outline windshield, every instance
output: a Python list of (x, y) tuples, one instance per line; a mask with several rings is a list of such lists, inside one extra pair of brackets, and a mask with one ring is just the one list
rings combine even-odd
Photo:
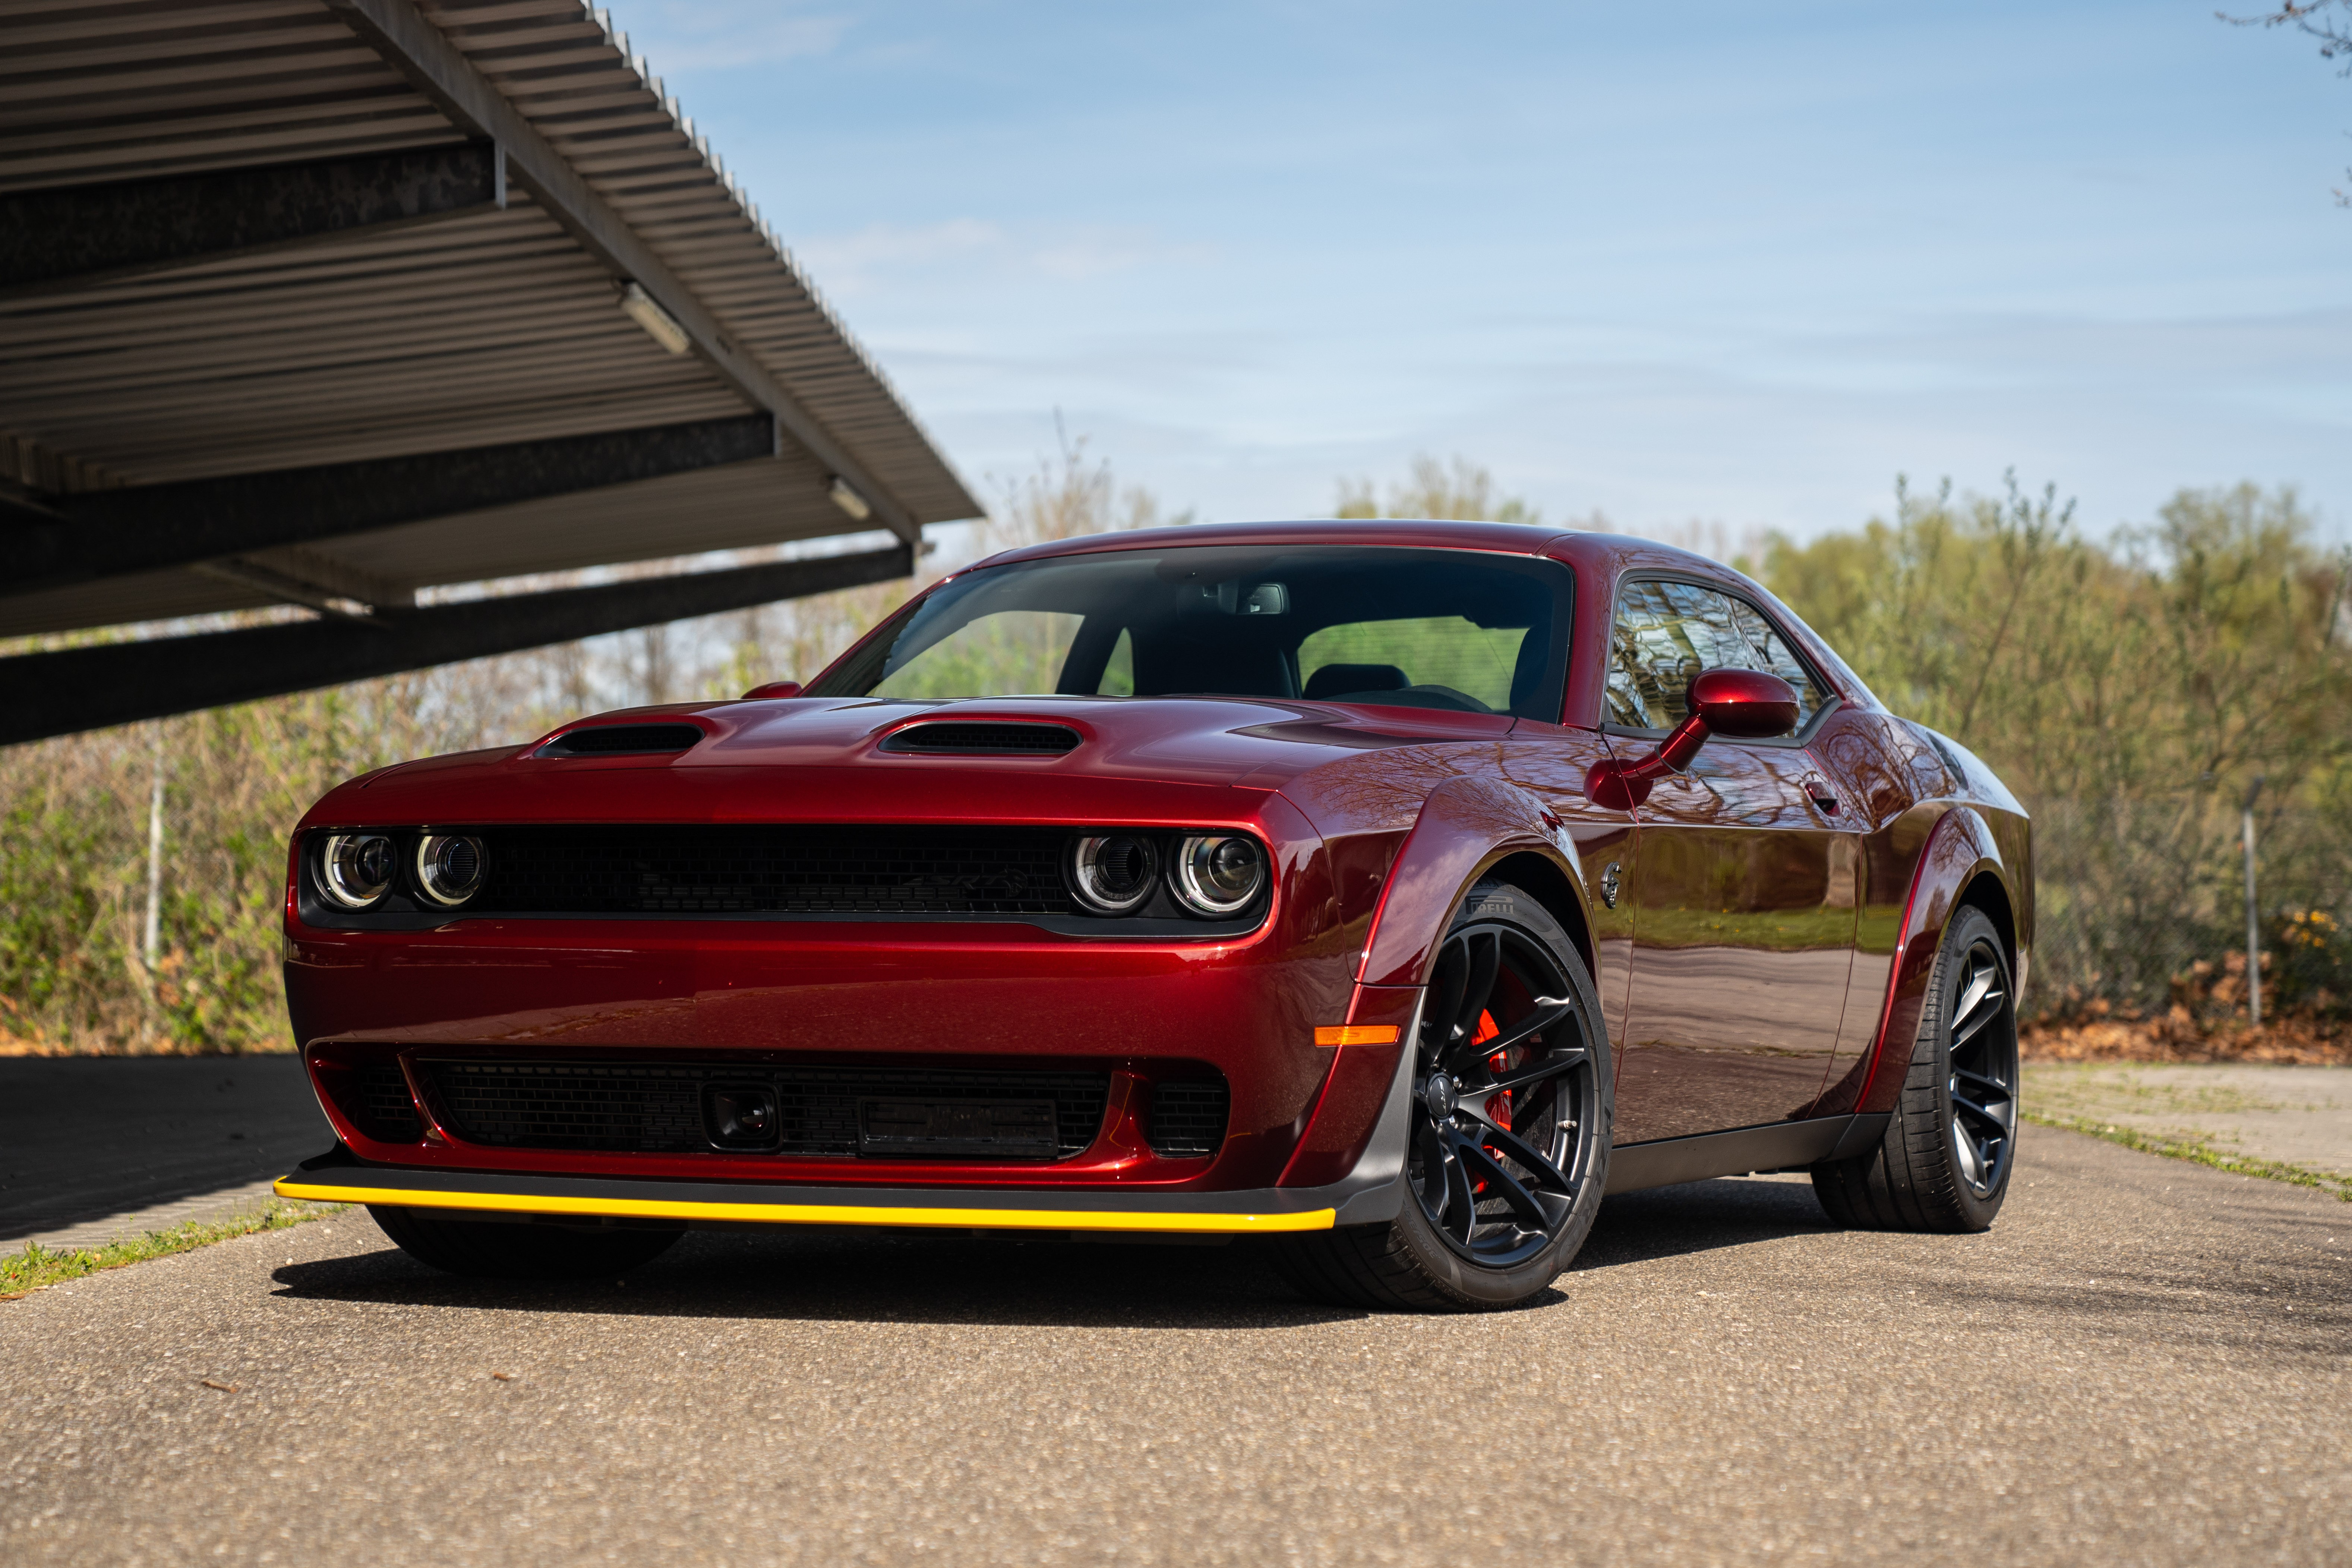
[(1202, 546), (1060, 556), (972, 572), (902, 610), (870, 644), (808, 688), (809, 695), (935, 700), (1056, 694), (1125, 697), (1219, 695), (1377, 703), (1559, 719), (1572, 576), (1559, 562), (1484, 552), (1365, 546)]

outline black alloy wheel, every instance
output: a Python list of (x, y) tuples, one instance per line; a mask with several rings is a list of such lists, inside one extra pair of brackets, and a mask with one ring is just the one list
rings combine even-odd
[(1972, 1232), (1989, 1229), (2001, 1205), (2013, 1167), (2019, 1111), (2020, 1065), (2015, 989), (2004, 942), (1992, 920), (1982, 910), (1969, 905), (1957, 911), (1941, 940), (1901, 1098), (1879, 1146), (1858, 1158), (1812, 1167), (1815, 1189), (1831, 1217), (1847, 1226), (1927, 1232)]
[(1591, 1121), (1592, 1056), (1582, 1045), (1567, 978), (1557, 961), (1520, 928), (1496, 921), (1456, 927), (1441, 952), (1422, 1026), (1413, 1080), (1407, 1181), (1429, 1225), (1464, 1257), (1485, 1268), (1507, 1268), (1536, 1255), (1555, 1241), (1573, 1208), (1578, 1184), (1560, 1163), (1573, 1166), (1577, 1135)]
[(1410, 1095), (1402, 1211), (1394, 1222), (1300, 1238), (1287, 1249), (1292, 1281), (1318, 1298), (1371, 1307), (1461, 1310), (1517, 1306), (1544, 1289), (1582, 1246), (1605, 1188), (1612, 1074), (1593, 986), (1577, 949), (1550, 913), (1518, 889), (1488, 881), (1473, 889), (1448, 930), (1434, 963), (1404, 1090)]
[(1961, 1180), (1975, 1197), (1982, 1200), (2005, 1185), (2014, 1144), (2020, 1066), (2014, 1005), (2004, 960), (1997, 942), (1990, 934), (1977, 933), (1954, 973), (1957, 994), (1949, 1009), (1947, 1092), (1951, 1138)]

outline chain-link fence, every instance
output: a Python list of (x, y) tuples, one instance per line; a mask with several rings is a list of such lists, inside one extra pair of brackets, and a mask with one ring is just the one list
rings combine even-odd
[[(2242, 1009), (2246, 920), (2241, 815), (2233, 804), (2206, 793), (2150, 800), (2048, 801), (2033, 806), (2037, 930), (2030, 1005), (2037, 1012), (2063, 1015), (2101, 1006), (2156, 1016), (2180, 1005), (2194, 1013)], [(2345, 927), (2347, 889), (2340, 869), (2342, 826), (2292, 809), (2273, 815), (2257, 831), (2257, 915), (2263, 931), (2265, 989), (2276, 1004), (2338, 1006), (2344, 998), (2312, 979), (2326, 966), (2273, 973), (2280, 933), (2322, 932), (2325, 941)]]

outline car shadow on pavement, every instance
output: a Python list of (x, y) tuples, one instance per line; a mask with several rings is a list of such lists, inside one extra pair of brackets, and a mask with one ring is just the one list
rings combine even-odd
[(811, 1321), (1220, 1330), (1284, 1329), (1360, 1319), (1364, 1312), (1306, 1301), (1287, 1288), (1263, 1249), (1255, 1245), (1178, 1246), (863, 1231), (697, 1231), (625, 1279), (557, 1282), (474, 1280), (438, 1273), (393, 1249), (284, 1266), (273, 1271), (280, 1298), (510, 1311)]
[[(694, 1231), (659, 1258), (620, 1279), (556, 1282), (469, 1280), (438, 1273), (390, 1248), (281, 1267), (273, 1272), (281, 1298), (507, 1311), (1036, 1326), (1279, 1330), (1361, 1319), (1363, 1311), (1306, 1301), (1288, 1288), (1262, 1243), (1196, 1246), (871, 1231)], [(1574, 1268), (1576, 1272), (1832, 1229), (1808, 1186), (1721, 1180), (1612, 1198)], [(1552, 1288), (1520, 1310), (1569, 1304), (1571, 1296)]]
[(1717, 1179), (1618, 1194), (1608, 1199), (1570, 1272), (1591, 1270), (1836, 1230), (1807, 1182)]

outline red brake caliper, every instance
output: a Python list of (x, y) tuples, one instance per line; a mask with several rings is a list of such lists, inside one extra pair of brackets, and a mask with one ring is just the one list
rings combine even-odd
[[(1505, 1126), (1510, 1126), (1510, 1091), (1507, 1090), (1488, 1097), (1484, 1109)], [(1501, 1032), (1490, 1011), (1482, 1010), (1471, 1042), (1474, 1047), (1497, 1037)], [(1499, 1052), (1488, 1055), (1487, 1064), (1491, 1075), (1499, 1076), (1507, 1069), (1507, 1054)], [(1487, 1184), (1482, 1179), (1474, 1184), (1474, 1195), (1484, 1194)], [(1501, 1158), (1499, 1152), (1489, 1148), (1488, 1152)]]

